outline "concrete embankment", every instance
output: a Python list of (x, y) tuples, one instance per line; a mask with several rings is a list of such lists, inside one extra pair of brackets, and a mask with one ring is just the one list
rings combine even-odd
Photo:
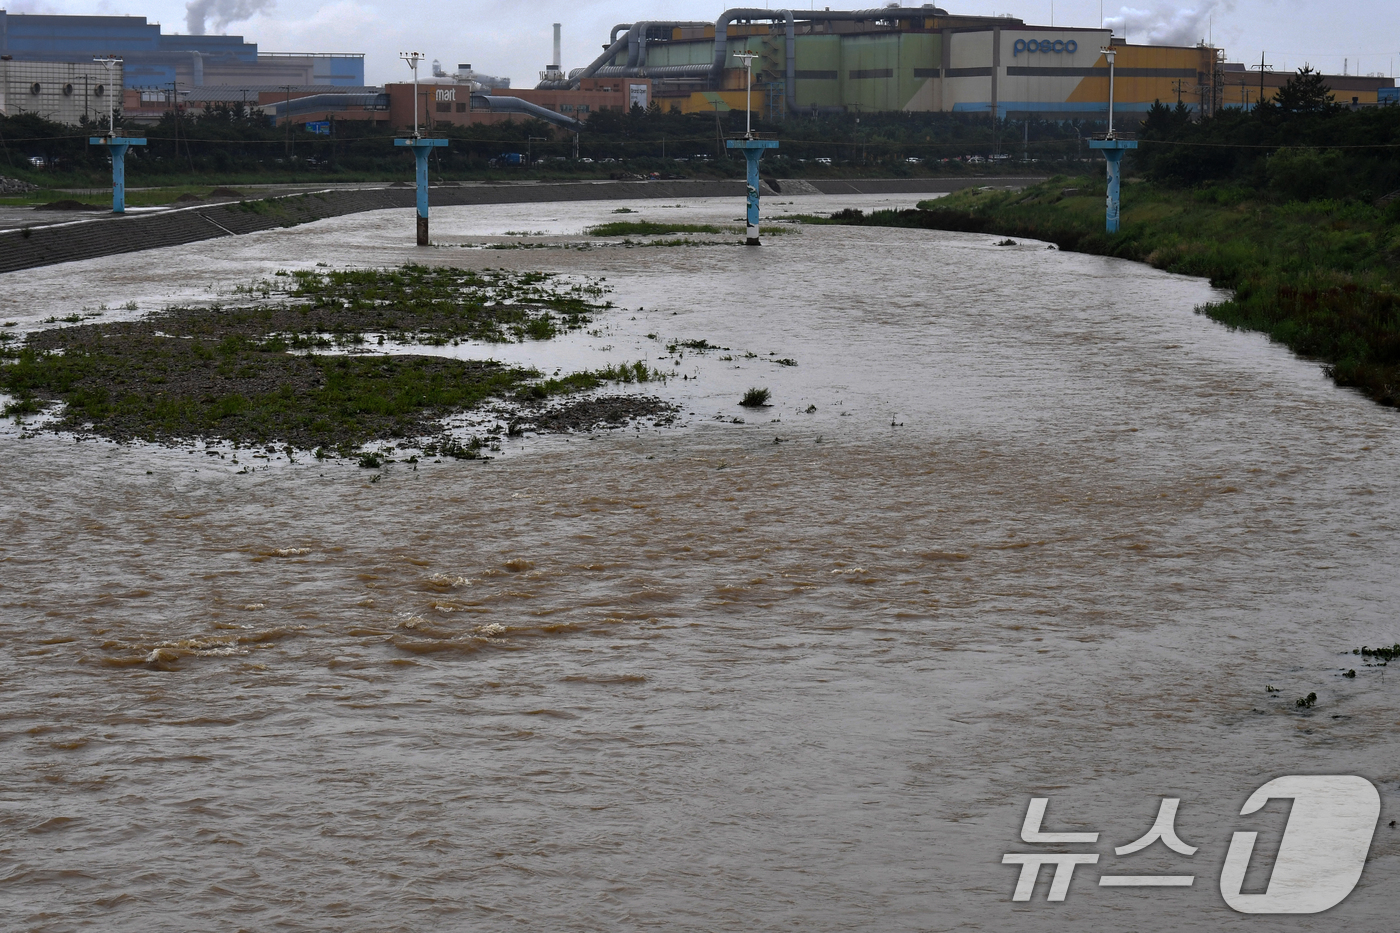
[[(358, 212), (413, 207), (416, 193), (410, 186), (362, 189), (333, 189), (289, 196), (213, 204), (172, 210), (53, 223), (0, 231), (0, 273), (158, 248), (297, 225)], [(669, 199), (745, 196), (743, 181), (626, 181), (606, 182), (445, 185), (431, 189), (431, 204), (436, 207), (513, 203), (598, 200)], [(936, 193), (983, 185), (1022, 186), (1042, 179), (1026, 177), (927, 179), (778, 180), (778, 192), (764, 185), (764, 194), (801, 195)]]

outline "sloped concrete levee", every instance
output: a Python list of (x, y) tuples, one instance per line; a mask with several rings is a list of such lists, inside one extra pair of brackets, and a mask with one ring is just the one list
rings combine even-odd
[[(0, 231), (0, 273), (171, 246), (297, 225), (359, 212), (415, 207), (415, 193), (412, 187), (328, 190), (259, 200), (251, 200)], [(730, 197), (741, 200), (747, 192), (743, 181), (625, 181), (597, 182), (440, 186), (431, 189), (431, 204), (436, 207), (539, 202)], [(810, 180), (793, 183), (790, 191), (781, 179), (778, 185), (790, 194), (874, 194), (947, 192), (974, 185), (1026, 185), (1042, 179), (1020, 178)]]

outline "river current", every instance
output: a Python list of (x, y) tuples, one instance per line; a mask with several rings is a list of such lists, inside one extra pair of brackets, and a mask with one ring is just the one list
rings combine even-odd
[[(620, 205), (579, 203), (435, 209), (430, 261), (605, 277), (614, 304), (585, 335), (473, 352), (554, 368), (647, 358), (677, 376), (648, 390), (683, 405), (680, 425), (513, 441), (491, 462), (391, 463), (378, 481), (352, 463), (218, 458), (199, 445), (171, 449), (0, 429), (0, 928), (32, 931), (417, 930), (1386, 930), (1400, 853), (1396, 814), (1400, 679), (1350, 651), (1400, 641), (1400, 450), (1395, 413), (1331, 384), (1316, 364), (1193, 311), (1221, 295), (1200, 280), (988, 236), (877, 228), (803, 227), (756, 250), (730, 246), (561, 249)], [(245, 237), (0, 276), (0, 315), (20, 331), (89, 308), (115, 320), (181, 300), (213, 300), (276, 269), (420, 262), (409, 214), (385, 211)], [(1384, 811), (1359, 886), (1322, 916), (1252, 918), (1223, 903), (1218, 881), (1232, 831), (1259, 829), (1261, 854), (1277, 848), (1288, 806), (1240, 817), (1251, 791), (1282, 774), (1362, 774), (1380, 788)], [(1013, 902), (1022, 824), (1032, 797), (1050, 798), (1045, 829), (1100, 833), (1097, 864), (1078, 867), (1065, 901), (1047, 901), (1048, 867), (1028, 902)], [(1180, 799), (1175, 828), (1196, 854), (1112, 852), (1148, 832), (1163, 797)], [(741, 203), (699, 199), (678, 205), (631, 203), (641, 219), (734, 222)], [(1101, 888), (1099, 875), (1124, 872), (1192, 874), (1189, 888)], [(913, 203), (908, 197), (794, 198), (767, 213)], [(666, 359), (665, 342), (702, 339), (730, 350)], [(746, 387), (769, 387), (773, 406), (756, 414), (736, 404)], [(485, 251), (461, 245), (513, 241), (542, 248)]]

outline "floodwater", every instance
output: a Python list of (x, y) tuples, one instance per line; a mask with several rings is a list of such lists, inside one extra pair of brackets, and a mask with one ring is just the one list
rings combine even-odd
[[(523, 441), (492, 462), (393, 463), (377, 482), (352, 464), (250, 460), (60, 436), (0, 436), (0, 925), (4, 930), (882, 930), (1387, 930), (1399, 860), (1397, 679), (1350, 650), (1398, 641), (1400, 463), (1395, 414), (1328, 383), (1317, 365), (1192, 312), (1216, 295), (1206, 283), (1106, 259), (930, 231), (821, 227), (769, 238), (765, 247), (468, 250), (512, 230), (557, 246), (617, 205), (567, 203), (435, 210), (431, 261), (605, 276), (617, 308), (560, 345), (498, 351), (562, 366), (644, 358), (679, 375), (653, 391), (684, 405), (683, 425)], [(411, 216), (399, 211), (0, 277), (0, 315), (20, 333), (46, 318), (106, 306), (110, 318), (221, 293), (280, 268), (395, 264), (415, 257)], [(1226, 907), (1217, 881), (1233, 831), (1260, 830), (1259, 891), (1288, 814), (1286, 800), (1241, 818), (1244, 799), (1272, 777), (1307, 774), (1362, 774), (1380, 788), (1384, 810), (1359, 887), (1322, 916), (1252, 917)], [(1098, 864), (1079, 867), (1064, 902), (1047, 902), (1048, 867), (1028, 903), (1013, 903), (1022, 822), (1031, 797), (1050, 797), (1045, 830), (1099, 832)], [(1148, 832), (1163, 797), (1181, 799), (1175, 830), (1196, 854), (1112, 852)], [(741, 204), (695, 200), (679, 207), (632, 203), (644, 219), (737, 220)], [(1192, 874), (1190, 888), (1100, 888), (1100, 873)], [(771, 212), (913, 202), (914, 198), (809, 198)], [(664, 342), (703, 339), (731, 350), (665, 360)], [(769, 387), (774, 407), (756, 414), (735, 404), (747, 386)]]

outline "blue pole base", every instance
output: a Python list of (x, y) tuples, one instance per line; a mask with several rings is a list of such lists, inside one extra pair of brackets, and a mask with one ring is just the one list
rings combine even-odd
[(1106, 232), (1111, 234), (1119, 232), (1121, 207), (1120, 198), (1121, 162), (1126, 150), (1139, 148), (1136, 140), (1104, 139), (1103, 140), (1090, 140), (1090, 150), (1101, 150), (1106, 160), (1107, 168)]
[(111, 136), (89, 138), (90, 145), (98, 145), (107, 147), (112, 160), (113, 184), (113, 213), (125, 214), (125, 182), (124, 161), (128, 148), (132, 146), (144, 146), (147, 142), (146, 138), (131, 138)]
[(760, 183), (759, 165), (762, 155), (766, 150), (779, 148), (779, 142), (775, 140), (746, 139), (731, 139), (726, 141), (727, 148), (742, 150), (747, 160), (747, 191), (746, 246), (760, 246)]
[(418, 246), (429, 246), (429, 191), (427, 158), (433, 148), (446, 147), (450, 140), (437, 138), (410, 137), (395, 139), (395, 146), (411, 148), (415, 156), (416, 170), (417, 232), (416, 241)]

